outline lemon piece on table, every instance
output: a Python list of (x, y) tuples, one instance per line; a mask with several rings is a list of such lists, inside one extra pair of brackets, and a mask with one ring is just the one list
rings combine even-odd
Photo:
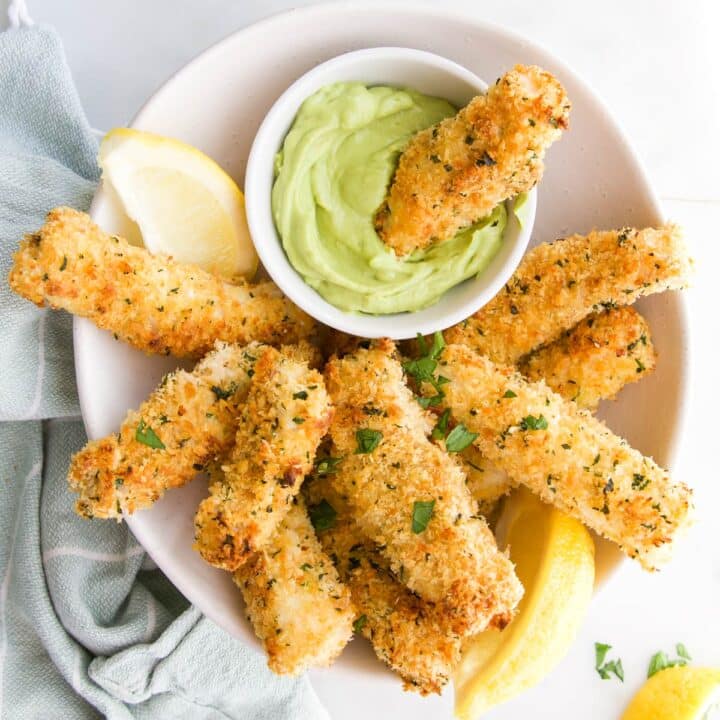
[(702, 720), (713, 705), (720, 702), (720, 669), (688, 666), (674, 666), (658, 672), (648, 679), (631, 701), (622, 716), (622, 720)]
[(594, 544), (591, 536), (582, 524), (541, 501), (524, 488), (519, 488), (508, 498), (498, 523), (498, 544), (507, 547), (525, 591), (515, 618), (503, 631), (489, 630), (469, 639), (455, 675), (455, 715), (463, 720), (473, 720), (492, 707), (506, 701), (536, 684), (552, 670), (568, 651), (582, 622), (592, 595), (594, 580)]
[(196, 148), (174, 139), (132, 129), (118, 128), (109, 132), (100, 144), (99, 160), (104, 180), (110, 184), (119, 197), (127, 214), (139, 227), (145, 247), (152, 253), (166, 253), (181, 262), (194, 264), (228, 279), (240, 276), (251, 278), (257, 268), (258, 258), (248, 231), (243, 195), (231, 177), (210, 158)]

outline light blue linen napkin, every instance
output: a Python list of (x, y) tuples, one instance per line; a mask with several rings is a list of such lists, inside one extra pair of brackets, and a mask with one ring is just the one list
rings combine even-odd
[(0, 34), (0, 715), (3, 720), (94, 717), (125, 718), (281, 720), (328, 718), (307, 680), (278, 679), (267, 669), (263, 655), (233, 640), (184, 600), (148, 558), (124, 524), (82, 520), (72, 511), (73, 498), (64, 481), (69, 458), (86, 440), (80, 420), (72, 360), (71, 318), (63, 313), (40, 310), (12, 294), (6, 282), (13, 252), (23, 234), (41, 226), (46, 211), (59, 203), (87, 209), (97, 180), (96, 144), (80, 106), (58, 38), (50, 28), (18, 28)]

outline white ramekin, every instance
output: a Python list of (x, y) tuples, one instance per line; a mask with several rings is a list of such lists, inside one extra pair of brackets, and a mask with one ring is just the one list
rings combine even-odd
[[(535, 216), (536, 193), (534, 188), (529, 194), (524, 212), (525, 221), (522, 228), (513, 213), (509, 212), (502, 247), (483, 272), (446, 292), (434, 305), (419, 311), (385, 315), (371, 315), (346, 312), (329, 303), (304, 281), (288, 260), (274, 223), (271, 206), (271, 193), (274, 177), (274, 160), (302, 102), (323, 86), (340, 81), (358, 81), (373, 85), (386, 85), (411, 88), (428, 95), (443, 97), (458, 107), (465, 105), (473, 96), (486, 91), (488, 85), (464, 67), (432, 53), (407, 48), (382, 47), (355, 51), (341, 55), (319, 65), (299, 78), (279, 97), (266, 116), (255, 137), (248, 160), (245, 181), (246, 210), (251, 235), (263, 266), (282, 291), (296, 304), (319, 321), (336, 329), (358, 336), (403, 339), (444, 329), (463, 320), (488, 302), (502, 287), (520, 262), (529, 241)], [(512, 201), (508, 201), (508, 209), (512, 211)]]

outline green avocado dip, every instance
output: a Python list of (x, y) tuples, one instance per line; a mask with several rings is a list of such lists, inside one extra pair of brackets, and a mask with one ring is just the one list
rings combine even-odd
[(507, 219), (505, 204), (501, 204), (487, 217), (448, 240), (400, 259), (378, 238), (373, 225), (374, 214), (383, 201), (402, 150), (414, 134), (457, 112), (448, 101), (407, 90), (381, 86), (370, 87), (355, 82), (326, 85), (304, 101), (276, 159), (276, 175), (272, 193), (273, 217), (288, 259), (308, 284), (330, 303), (344, 311), (385, 314), (419, 310), (436, 302), (443, 293), (464, 280), (482, 272), (500, 248)]

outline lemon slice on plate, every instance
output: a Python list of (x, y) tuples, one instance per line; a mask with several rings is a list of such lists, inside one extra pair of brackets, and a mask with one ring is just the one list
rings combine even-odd
[(248, 231), (243, 195), (234, 181), (213, 160), (197, 149), (180, 141), (133, 129), (119, 128), (109, 132), (102, 141), (98, 158), (105, 180), (118, 195), (128, 216), (138, 225), (145, 246), (153, 253), (166, 253), (181, 262), (192, 263), (228, 279), (240, 276), (251, 278), (257, 268), (258, 258)]
[(622, 716), (622, 720), (702, 720), (707, 717), (710, 710), (720, 702), (720, 669), (686, 666), (675, 666), (661, 671), (650, 677), (633, 698)]
[(508, 498), (498, 523), (498, 542), (501, 547), (507, 547), (525, 591), (516, 616), (504, 631), (489, 630), (470, 639), (463, 651), (463, 657), (455, 675), (455, 715), (463, 720), (473, 720), (492, 707), (511, 698), (536, 684), (551, 671), (567, 652), (584, 617), (593, 592), (594, 576), (594, 543), (589, 533), (582, 524), (541, 501), (524, 488), (519, 488)]

